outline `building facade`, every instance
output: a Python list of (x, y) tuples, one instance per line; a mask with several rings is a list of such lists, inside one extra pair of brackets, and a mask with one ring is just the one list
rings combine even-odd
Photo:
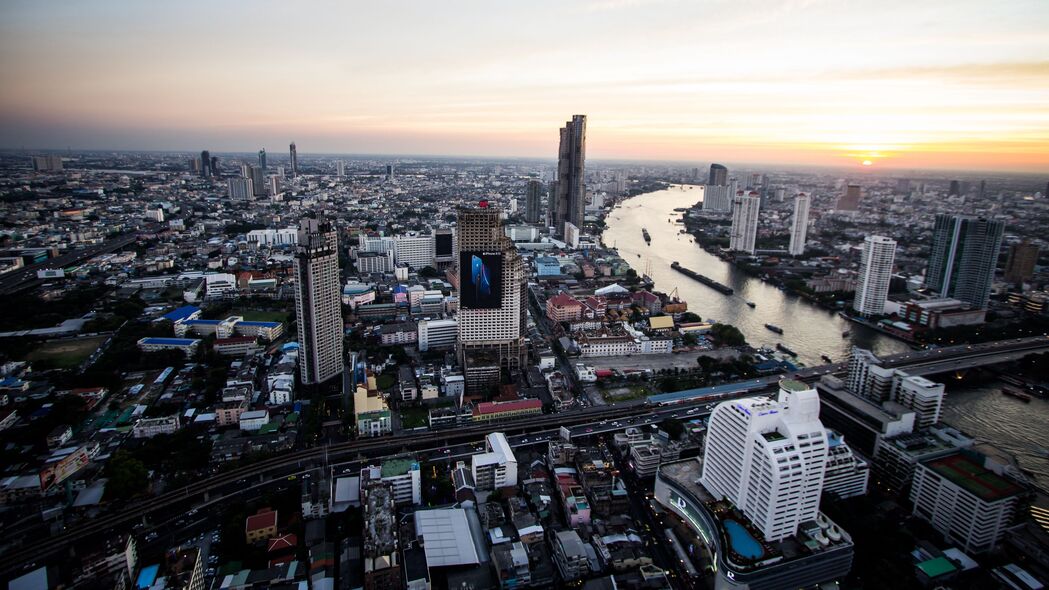
[(752, 191), (749, 196), (744, 196), (741, 191), (732, 199), (732, 219), (730, 231), (730, 239), (729, 250), (743, 252), (754, 255), (760, 209), (760, 197)]
[(867, 236), (864, 241), (859, 272), (859, 279), (853, 304), (853, 309), (858, 313), (865, 316), (874, 316), (883, 314), (889, 290), (896, 247), (896, 242), (890, 238), (879, 236)]
[(321, 384), (340, 374), (343, 369), (343, 325), (341, 313), (341, 302), (337, 232), (330, 222), (314, 218), (305, 218), (300, 221), (295, 260), (295, 272), (297, 280), (295, 301), (300, 349), (300, 376), (303, 384)]
[(935, 221), (933, 243), (925, 279), (925, 285), (942, 296), (958, 299), (976, 308), (986, 309), (1005, 229), (1004, 222), (967, 216), (938, 214)]
[(806, 244), (810, 202), (810, 198), (804, 193), (799, 193), (795, 198), (793, 218), (791, 227), (790, 238), (788, 249), (788, 253), (793, 256), (798, 256), (804, 254)]
[(551, 211), (552, 219), (555, 235), (564, 236), (564, 223), (571, 223), (577, 227), (582, 227), (585, 205), (585, 181), (586, 115), (574, 115), (560, 131), (557, 177), (554, 201), (555, 209)]

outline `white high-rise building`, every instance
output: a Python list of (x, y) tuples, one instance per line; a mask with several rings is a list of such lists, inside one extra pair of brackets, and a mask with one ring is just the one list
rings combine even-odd
[(751, 192), (749, 196), (744, 196), (741, 190), (734, 198), (732, 204), (732, 220), (730, 232), (730, 250), (754, 254), (756, 241), (760, 206), (760, 198), (756, 192)]
[(337, 231), (329, 221), (313, 218), (303, 218), (299, 225), (295, 262), (297, 285), (295, 302), (298, 328), (300, 375), (303, 384), (322, 384), (343, 371), (343, 323), (341, 313), (341, 302)]
[(337, 176), (341, 177), (345, 176), (345, 162), (340, 160), (336, 164), (337, 172)]
[(393, 241), (395, 264), (406, 264), (416, 270), (435, 265), (435, 241), (433, 235), (409, 235), (395, 237)]
[(231, 200), (246, 200), (251, 198), (254, 193), (254, 184), (252, 178), (228, 178), (228, 195)]
[(908, 375), (901, 371), (897, 371), (896, 379), (894, 385), (894, 397), (896, 402), (914, 411), (916, 415), (916, 425), (923, 427), (933, 426), (940, 421), (945, 389), (944, 384), (933, 382), (921, 376)]
[(486, 435), (486, 453), (473, 455), (471, 462), (473, 479), (477, 490), (495, 491), (494, 490), (517, 485), (517, 462), (514, 454), (503, 433), (496, 432)]
[(703, 188), (704, 194), (702, 208), (703, 211), (723, 212), (729, 212), (732, 208), (732, 199), (733, 193), (730, 193), (730, 187), (726, 185), (707, 185)]
[(788, 253), (793, 256), (798, 256), (803, 254), (806, 246), (810, 199), (805, 193), (799, 193), (795, 198), (793, 220), (791, 228), (790, 239)]
[(896, 246), (896, 242), (890, 238), (881, 236), (868, 236), (864, 241), (857, 288), (853, 305), (854, 310), (863, 316), (883, 315), (890, 284)]
[(853, 453), (841, 434), (832, 430), (827, 430), (828, 454), (823, 485), (823, 492), (832, 494), (841, 499), (864, 495), (867, 493), (870, 471), (868, 463)]
[(721, 402), (712, 412), (709, 422), (700, 483), (716, 498), (726, 498), (744, 513), (769, 541), (778, 541), (796, 534), (799, 524), (817, 519), (828, 453), (827, 433), (819, 419), (820, 402), (816, 390), (798, 381), (786, 380), (780, 382), (780, 391), (776, 399), (757, 397)]

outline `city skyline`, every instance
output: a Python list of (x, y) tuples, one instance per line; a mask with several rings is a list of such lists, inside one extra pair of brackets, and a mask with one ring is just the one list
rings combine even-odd
[[(47, 11), (29, 3), (7, 6), (2, 24), (5, 88), (0, 95), (0, 147), (117, 150), (210, 148), (219, 153), (296, 140), (312, 153), (358, 153), (549, 158), (557, 149), (556, 127), (572, 111), (589, 115), (593, 159), (748, 162), (752, 163), (914, 169), (967, 169), (1036, 172), (1049, 165), (1049, 43), (1037, 27), (1049, 14), (1045, 3), (1023, 2), (989, 15), (976, 3), (929, 3), (868, 13), (855, 3), (783, 2), (759, 12), (747, 4), (621, 1), (474, 9), (418, 6), (409, 11), (366, 6), (321, 6), (325, 19), (299, 6), (264, 4), (246, 11), (233, 4), (198, 20), (202, 8), (118, 7), (104, 2)], [(578, 22), (578, 34), (566, 38), (548, 24), (568, 19)], [(393, 12), (404, 13), (396, 27), (367, 27)]]

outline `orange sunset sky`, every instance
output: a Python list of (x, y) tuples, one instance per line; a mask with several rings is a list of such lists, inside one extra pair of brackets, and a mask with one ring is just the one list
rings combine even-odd
[(1049, 1), (750, 1), (623, 0), (498, 2), (270, 2), (135, 2), (7, 0), (0, 8), (0, 148), (142, 149), (282, 152), (293, 139), (303, 153), (410, 154), (555, 157), (559, 127), (574, 113), (587, 113), (589, 158), (860, 166), (865, 160), (880, 168), (925, 168), (1049, 172)]

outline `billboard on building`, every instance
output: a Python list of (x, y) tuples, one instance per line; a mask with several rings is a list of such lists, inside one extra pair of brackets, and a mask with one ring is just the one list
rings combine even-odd
[(435, 257), (450, 257), (454, 255), (453, 250), (454, 246), (453, 241), (453, 236), (451, 232), (440, 232), (435, 234)]
[(459, 268), (460, 307), (464, 309), (496, 309), (501, 307), (502, 291), (502, 255), (498, 253), (489, 253), (462, 251), (460, 255)]

